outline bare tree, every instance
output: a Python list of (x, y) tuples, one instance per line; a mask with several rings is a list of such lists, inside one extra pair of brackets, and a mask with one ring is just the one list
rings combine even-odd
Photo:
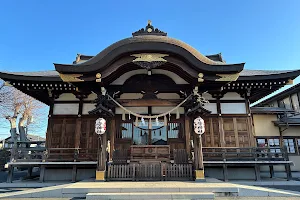
[(20, 136), (20, 141), (26, 141), (27, 137), (26, 136), (30, 127), (32, 131), (39, 129), (39, 125), (42, 120), (38, 120), (41, 116), (45, 116), (45, 113), (43, 113), (45, 105), (31, 97), (14, 88), (3, 83), (1, 83), (0, 88), (0, 117), (8, 122), (6, 123), (0, 123), (5, 127), (9, 127), (11, 136), (13, 141), (16, 141), (18, 132)]

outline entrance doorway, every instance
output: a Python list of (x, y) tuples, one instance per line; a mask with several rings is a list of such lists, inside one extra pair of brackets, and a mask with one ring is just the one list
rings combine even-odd
[[(139, 123), (139, 126), (134, 126), (133, 131), (133, 140), (132, 144), (135, 145), (167, 145), (167, 127), (165, 126), (164, 125), (162, 121), (150, 120), (147, 119), (142, 122)], [(153, 128), (149, 129), (149, 123), (151, 123), (152, 127)]]

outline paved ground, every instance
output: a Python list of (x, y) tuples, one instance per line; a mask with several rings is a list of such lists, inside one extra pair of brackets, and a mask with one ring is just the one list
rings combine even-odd
[[(25, 177), (27, 175), (27, 171), (16, 171), (18, 172), (14, 172), (14, 179), (12, 180), (18, 180), (22, 177)], [(6, 182), (7, 178), (7, 171), (0, 171), (0, 183), (2, 182)]]
[(261, 186), (261, 185), (258, 187), (265, 187), (275, 189), (288, 190), (293, 191), (300, 192), (300, 186), (298, 185), (293, 186), (291, 185), (269, 185)]
[[(300, 200), (300, 197), (220, 197), (216, 197), (215, 200), (258, 200), (258, 199), (259, 198), (259, 200), (296, 200)], [(43, 200), (78, 200), (83, 198), (40, 198)], [(36, 200), (36, 198), (9, 198), (5, 200)]]

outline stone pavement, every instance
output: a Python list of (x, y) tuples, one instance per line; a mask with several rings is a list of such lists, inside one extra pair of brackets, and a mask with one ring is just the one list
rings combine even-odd
[[(257, 200), (257, 197), (215, 197), (215, 200)], [(260, 197), (259, 200), (300, 200), (300, 198), (298, 197)], [(42, 198), (42, 200), (78, 200), (83, 198), (75, 199), (77, 198), (75, 198)], [(6, 198), (3, 200), (36, 200), (36, 198)]]
[[(38, 198), (53, 197), (55, 199), (74, 199), (73, 197), (79, 197), (84, 198), (87, 193), (125, 193), (144, 192), (145, 194), (159, 192), (198, 192), (211, 192), (215, 193), (215, 199), (220, 200), (234, 200), (232, 199), (241, 200), (247, 200), (260, 198), (258, 200), (284, 200), (291, 199), (289, 200), (300, 199), (300, 192), (253, 186), (251, 180), (250, 182), (244, 181), (243, 184), (239, 183), (224, 182), (213, 179), (208, 179), (206, 183), (201, 183), (182, 181), (169, 181), (163, 182), (159, 181), (147, 182), (96, 182), (93, 180), (87, 180), (75, 183), (49, 183), (27, 182), (26, 181), (7, 184), (8, 183), (0, 183), (0, 187), (4, 193), (6, 189), (17, 187), (24, 188), (29, 187), (33, 188), (22, 191), (14, 192), (10, 192), (0, 194), (0, 199), (7, 199), (15, 197), (27, 198), (32, 197)], [(262, 185), (281, 185), (300, 186), (300, 182), (296, 181), (268, 181), (266, 182), (253, 182), (257, 185), (258, 183)], [(231, 195), (234, 197), (225, 197)], [(38, 186), (43, 188), (35, 188)]]

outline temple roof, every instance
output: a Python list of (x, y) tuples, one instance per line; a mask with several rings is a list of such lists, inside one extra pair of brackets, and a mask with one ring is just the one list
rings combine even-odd
[[(3, 71), (5, 72), (0, 72), (0, 78), (6, 79), (4, 78), (23, 80), (29, 79), (32, 80), (32, 78), (40, 78), (38, 77), (44, 78), (48, 78), (49, 81), (57, 81), (61, 80), (58, 72), (54, 70), (49, 70), (45, 71), (27, 72), (11, 72)], [(244, 69), (244, 70), (240, 72), (240, 76), (238, 80), (243, 80), (247, 78), (251, 79), (252, 80), (269, 77), (269, 79), (274, 79), (274, 76), (289, 77), (292, 73), (295, 74), (300, 74), (300, 70), (252, 70)]]
[[(133, 33), (131, 37), (121, 40), (107, 47), (95, 56), (82, 55), (78, 54), (76, 60), (71, 64), (55, 64), (55, 70), (32, 72), (0, 72), (0, 78), (11, 83), (15, 87), (39, 99), (43, 97), (40, 92), (42, 89), (47, 96), (48, 89), (53, 89), (69, 91), (77, 90), (80, 87), (88, 87), (84, 90), (90, 90), (90, 83), (97, 84), (96, 88), (99, 89), (99, 85), (115, 87), (122, 87), (122, 85), (111, 85), (116, 79), (130, 71), (144, 69), (151, 73), (152, 68), (168, 71), (182, 78), (187, 83), (177, 87), (187, 87), (201, 86), (200, 88), (204, 90), (221, 90), (222, 92), (233, 91), (243, 93), (247, 90), (252, 90), (249, 99), (251, 103), (292, 82), (290, 81), (300, 75), (300, 70), (282, 70), (278, 71), (270, 70), (248, 70), (243, 68), (245, 63), (229, 64), (224, 61), (221, 54), (204, 55), (191, 46), (177, 39), (168, 37), (166, 33), (153, 27), (149, 21), (146, 27)], [(48, 103), (49, 99), (41, 99), (41, 101)], [(203, 83), (207, 83), (204, 88)]]
[(177, 39), (171, 38), (166, 36), (148, 35), (142, 35), (128, 38), (121, 40), (113, 44), (106, 48), (95, 56), (85, 62), (81, 62), (76, 64), (54, 64), (57, 71), (64, 73), (71, 73), (95, 71), (104, 69), (105, 67), (113, 62), (121, 56), (125, 54), (129, 55), (134, 53), (149, 52), (157, 52), (178, 55), (182, 57), (192, 66), (197, 70), (201, 71), (226, 72), (230, 73), (233, 72), (238, 72), (242, 71), (244, 67), (244, 63), (232, 64), (227, 64), (223, 62), (213, 60), (203, 55), (195, 49), (189, 45)]
[(292, 94), (296, 93), (300, 91), (300, 83), (297, 84), (277, 94), (266, 99), (255, 105), (256, 106), (263, 106), (273, 102), (287, 97)]

